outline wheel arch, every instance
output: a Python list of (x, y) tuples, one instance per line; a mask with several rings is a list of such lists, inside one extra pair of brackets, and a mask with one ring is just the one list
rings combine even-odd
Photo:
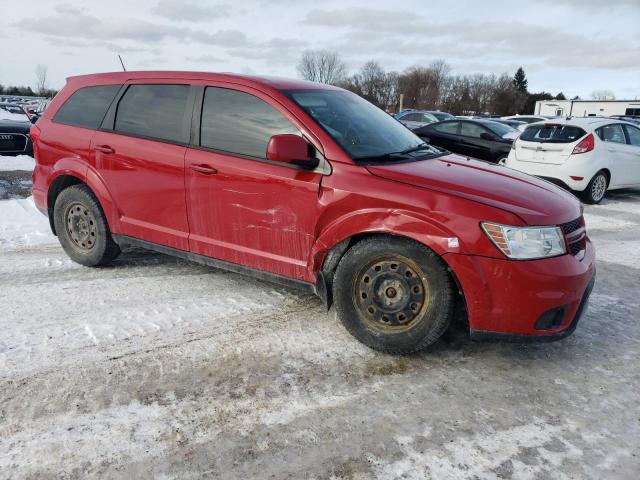
[(68, 187), (79, 184), (84, 185), (94, 194), (105, 215), (107, 223), (112, 232), (119, 227), (119, 217), (111, 195), (101, 178), (92, 168), (88, 168), (86, 164), (81, 164), (79, 168), (68, 168), (69, 166), (76, 167), (75, 163), (70, 165), (65, 168), (56, 169), (49, 181), (49, 187), (47, 193), (47, 210), (50, 226), (53, 233), (57, 234), (55, 229), (53, 213), (56, 201), (61, 192)]

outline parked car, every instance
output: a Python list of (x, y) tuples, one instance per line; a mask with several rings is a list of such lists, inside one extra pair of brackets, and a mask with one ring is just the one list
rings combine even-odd
[(547, 179), (579, 194), (586, 203), (597, 204), (603, 199), (607, 190), (640, 186), (640, 128), (630, 123), (612, 119), (589, 117), (563, 119), (529, 125), (514, 143), (506, 163), (508, 167)]
[(424, 111), (412, 110), (406, 110), (393, 116), (397, 119), (397, 120), (408, 128), (412, 130), (416, 128), (421, 127), (425, 125), (439, 121), (437, 117), (428, 112)]
[(33, 198), (70, 258), (86, 267), (109, 264), (126, 245), (141, 247), (318, 293), (327, 307), (333, 304), (341, 322), (358, 340), (375, 349), (396, 354), (415, 352), (435, 342), (448, 327), (456, 301), (466, 306), (472, 338), (560, 339), (575, 330), (594, 282), (594, 249), (586, 234), (580, 203), (574, 196), (552, 184), (509, 169), (449, 154), (430, 146), (384, 112), (353, 93), (331, 86), (302, 81), (220, 74), (151, 71), (113, 73), (71, 77), (31, 130), (35, 145), (36, 166), (33, 175)]
[(609, 117), (620, 120), (621, 120), (632, 123), (638, 125), (640, 125), (640, 116), (624, 115), (613, 115)]
[(12, 103), (7, 102), (3, 102), (1, 103), (0, 104), (0, 109), (13, 114), (21, 114), (25, 115), (25, 113), (23, 109), (20, 105)]
[(509, 116), (501, 117), (502, 120), (514, 120), (527, 123), (531, 123), (549, 120), (559, 117), (547, 117), (543, 116), (525, 115), (516, 115), (514, 116)]
[(528, 124), (529, 123), (521, 121), (515, 120), (507, 120), (492, 118), (491, 121), (503, 124), (508, 126), (521, 132), (525, 129)]
[(449, 113), (440, 111), (426, 111), (426, 113), (428, 113), (432, 115), (437, 118), (438, 121), (452, 120), (456, 118), (455, 116)]
[(22, 154), (29, 155), (33, 155), (32, 144), (30, 136), (30, 128), (32, 124), (27, 116), (23, 113), (12, 113), (0, 107), (0, 155), (12, 156)]
[(511, 127), (489, 120), (477, 120), (454, 120), (436, 123), (415, 129), (414, 133), (431, 145), (443, 148), (452, 152), (496, 163), (504, 163), (509, 153), (513, 140), (518, 136), (519, 132)]

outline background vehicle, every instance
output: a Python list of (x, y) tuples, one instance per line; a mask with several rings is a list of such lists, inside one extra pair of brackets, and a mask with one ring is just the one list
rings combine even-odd
[(518, 131), (506, 125), (490, 120), (453, 120), (432, 124), (417, 129), (413, 132), (431, 145), (443, 148), (452, 152), (496, 163), (504, 162), (509, 153), (513, 141), (518, 135)]
[(599, 203), (603, 198), (607, 190), (637, 186), (640, 186), (640, 129), (637, 125), (612, 119), (587, 117), (557, 120), (529, 125), (515, 142), (506, 163), (508, 167), (541, 177), (579, 193), (586, 203)]
[(549, 120), (555, 118), (559, 117), (550, 117), (530, 115), (516, 115), (514, 116), (509, 116), (501, 117), (501, 120), (514, 120), (527, 123), (531, 123)]
[[(53, 230), (70, 259), (87, 266), (105, 265), (116, 257), (123, 246), (137, 246), (293, 286), (318, 294), (328, 307), (334, 303), (338, 317), (348, 331), (367, 346), (390, 353), (411, 353), (434, 343), (446, 329), (457, 301), (465, 302), (473, 338), (517, 335), (532, 339), (560, 339), (573, 332), (593, 285), (594, 251), (586, 233), (578, 200), (558, 187), (511, 170), (445, 153), (428, 145), (386, 113), (351, 92), (322, 84), (226, 74), (187, 72), (122, 72), (72, 77), (31, 130), (35, 143), (36, 165), (33, 175), (33, 195), (36, 206), (48, 215)], [(506, 127), (488, 122), (488, 132)], [(544, 290), (545, 296), (535, 296), (536, 289)]]
[(25, 111), (23, 109), (20, 105), (12, 103), (4, 102), (0, 104), (0, 109), (13, 114), (26, 115)]
[(0, 108), (0, 155), (5, 155), (9, 156), (22, 154), (29, 155), (33, 155), (33, 148), (30, 135), (31, 122), (24, 112), (18, 113), (11, 113), (5, 109)]
[(452, 120), (456, 118), (455, 116), (449, 113), (440, 111), (425, 111), (428, 113), (432, 115), (437, 118), (438, 121)]
[(406, 110), (393, 116), (397, 119), (397, 120), (408, 128), (412, 130), (419, 127), (432, 123), (439, 122), (438, 118), (434, 115), (430, 113), (425, 111), (411, 110)]
[(519, 131), (524, 131), (524, 130), (528, 124), (529, 123), (521, 121), (515, 120), (507, 120), (496, 118), (492, 118), (491, 121), (503, 124), (508, 126)]

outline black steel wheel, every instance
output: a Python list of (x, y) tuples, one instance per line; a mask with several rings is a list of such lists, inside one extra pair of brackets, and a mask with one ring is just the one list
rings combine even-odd
[(54, 205), (54, 225), (61, 245), (69, 257), (76, 262), (86, 266), (100, 266), (108, 263), (118, 256), (120, 250), (112, 237), (103, 211), (97, 199), (86, 185), (74, 185), (62, 191), (57, 198)]
[(393, 354), (405, 354), (418, 351), (435, 342), (446, 329), (449, 323), (454, 303), (454, 293), (450, 276), (444, 263), (435, 253), (415, 241), (403, 238), (388, 236), (380, 236), (362, 240), (349, 249), (342, 258), (336, 270), (333, 283), (333, 296), (338, 317), (350, 333), (360, 341), (371, 348)]

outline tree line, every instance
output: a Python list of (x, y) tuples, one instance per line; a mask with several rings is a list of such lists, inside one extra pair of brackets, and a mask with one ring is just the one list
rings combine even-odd
[(402, 99), (402, 108), (409, 108), (446, 111), (455, 115), (476, 114), (507, 115), (516, 113), (525, 114), (532, 114), (537, 100), (556, 99), (566, 99), (562, 92), (554, 96), (546, 92), (532, 93), (528, 92), (528, 82), (524, 71), (521, 66), (513, 77), (505, 73), (499, 75), (482, 73), (462, 75), (452, 75), (450, 66), (443, 60), (437, 60), (426, 66), (417, 66), (411, 67), (402, 72), (387, 71), (376, 61), (368, 61), (355, 73), (348, 75), (346, 66), (337, 53), (322, 50), (304, 52), (297, 69), (300, 76), (305, 79), (339, 86), (356, 93), (381, 108), (389, 112), (398, 111)]
[(21, 97), (26, 96), (38, 96), (51, 98), (57, 94), (57, 90), (48, 88), (48, 70), (46, 65), (38, 64), (35, 69), (36, 85), (35, 90), (30, 86), (4, 86), (0, 83), (0, 95), (8, 95)]

